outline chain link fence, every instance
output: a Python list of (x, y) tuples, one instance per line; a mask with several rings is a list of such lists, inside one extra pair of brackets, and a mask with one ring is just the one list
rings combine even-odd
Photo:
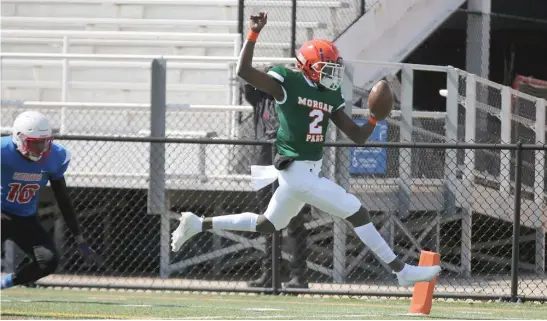
[[(50, 195), (44, 193), (41, 212), (46, 224), (54, 235), (62, 257), (62, 263), (56, 275), (46, 278), (45, 284), (71, 284), (91, 286), (199, 289), (250, 290), (246, 284), (272, 267), (265, 236), (246, 232), (210, 231), (195, 236), (177, 253), (171, 253), (165, 240), (178, 224), (176, 212), (189, 211), (206, 217), (244, 212), (263, 212), (269, 197), (268, 187), (259, 194), (252, 190), (249, 175), (231, 174), (227, 165), (233, 145), (210, 143), (166, 143), (165, 154), (167, 214), (161, 215), (149, 214), (147, 209), (150, 143), (141, 142), (58, 140), (75, 154), (72, 168), (86, 168), (85, 172), (69, 170), (67, 177), (86, 237), (106, 260), (102, 267), (88, 266), (78, 255), (71, 234), (63, 227), (62, 218), (52, 214), (54, 205)], [(359, 197), (370, 210), (376, 226), (403, 260), (416, 264), (422, 249), (440, 252), (444, 270), (437, 284), (436, 293), (440, 295), (482, 295), (505, 297), (510, 295), (515, 190), (507, 194), (480, 181), (470, 182), (456, 181), (456, 207), (447, 206), (445, 174), (440, 171), (427, 178), (416, 176), (419, 171), (412, 173), (412, 194), (406, 211), (401, 211), (400, 187), (390, 175), (351, 173), (343, 182), (331, 170), (350, 160), (325, 158), (323, 175), (333, 179)], [(298, 217), (299, 221), (290, 233), (282, 230), (279, 274), (283, 283), (296, 273), (308, 282), (311, 291), (341, 293), (394, 293), (406, 290), (397, 286), (394, 277), (357, 238), (350, 225), (344, 223), (337, 229), (332, 217), (312, 207), (310, 211)], [(519, 296), (546, 298), (547, 283), (544, 277), (545, 259), (545, 203), (522, 196), (520, 215)], [(454, 146), (430, 146), (444, 162), (442, 151)], [(380, 163), (393, 161), (389, 154), (376, 153)], [(347, 147), (330, 147), (342, 155)], [(205, 162), (205, 173), (200, 172), (200, 156)], [(389, 148), (397, 158), (401, 148)], [(248, 163), (254, 163), (256, 155), (248, 154)], [(483, 145), (477, 151), (494, 147)], [(418, 162), (428, 164), (427, 158)]]
[[(262, 212), (269, 197), (268, 192), (257, 193), (251, 188), (249, 175), (233, 164), (255, 164), (262, 145), (243, 145), (245, 152), (230, 144), (195, 144), (169, 143), (165, 145), (166, 195), (169, 212), (164, 217), (147, 213), (147, 196), (149, 192), (150, 144), (146, 142), (146, 133), (141, 132), (142, 142), (59, 140), (75, 155), (67, 179), (87, 237), (106, 259), (103, 267), (87, 266), (78, 255), (70, 235), (55, 212), (51, 196), (45, 193), (41, 212), (55, 237), (63, 258), (58, 274), (46, 279), (45, 283), (56, 284), (69, 283), (89, 286), (148, 287), (241, 290), (248, 289), (246, 283), (262, 274), (269, 250), (265, 237), (255, 233), (209, 232), (195, 237), (178, 253), (172, 253), (161, 243), (177, 225), (176, 212), (191, 211), (207, 217), (247, 211)], [(440, 251), (444, 272), (438, 283), (437, 294), (509, 296), (515, 189), (503, 190), (501, 179), (495, 177), (487, 181), (478, 174), (470, 183), (463, 175), (471, 149), (462, 149), (457, 159), (446, 159), (447, 145), (435, 148), (411, 148), (410, 158), (401, 158), (402, 149), (379, 147), (368, 154), (379, 166), (371, 173), (350, 168), (358, 156), (355, 149), (328, 147), (324, 161), (323, 174), (356, 194), (371, 211), (376, 225), (401, 258), (416, 264), (421, 249)], [(332, 217), (313, 208), (302, 216), (298, 233), (283, 231), (279, 272), (282, 281), (286, 281), (296, 266), (306, 265), (303, 275), (313, 291), (391, 293), (405, 290), (396, 286), (395, 279), (358, 240), (347, 223), (336, 229)], [(545, 298), (545, 201), (529, 195), (522, 189), (519, 276), (519, 295)], [(514, 183), (514, 150), (479, 148), (474, 151), (479, 165), (479, 155), (491, 153), (512, 159), (505, 162), (498, 158), (490, 164), (501, 163), (496, 172), (510, 171)], [(197, 114), (193, 117), (208, 117), (212, 122), (200, 125), (205, 137), (214, 131), (223, 138), (231, 134), (218, 124), (227, 122), (226, 115), (211, 113)], [(445, 169), (452, 161), (457, 165), (456, 204), (454, 208), (447, 206)], [(99, 110), (87, 110), (83, 115), (90, 126), (79, 127), (85, 133), (95, 132), (92, 119), (112, 120), (111, 126), (120, 126), (120, 120)], [(412, 194), (408, 204), (401, 204), (399, 177), (405, 175), (412, 179)], [(173, 111), (168, 113), (168, 122), (180, 123), (180, 119), (195, 123), (191, 114)], [(148, 111), (127, 111), (124, 120), (148, 117)], [(545, 157), (535, 159), (531, 165), (537, 176), (545, 163)], [(388, 127), (389, 141), (398, 141), (397, 125)], [(196, 133), (171, 133), (167, 136), (195, 138)], [(124, 134), (135, 134), (138, 128), (146, 127), (144, 122), (135, 121), (135, 129)], [(524, 174), (524, 157), (521, 157), (523, 187), (528, 179)], [(51, 109), (50, 118), (60, 119), (58, 110)], [(335, 175), (340, 166), (348, 175)], [(534, 191), (545, 190), (538, 180)], [(521, 153), (540, 153), (524, 149)], [(401, 167), (410, 172), (402, 174)], [(77, 119), (69, 113), (65, 117)], [(336, 242), (337, 237), (345, 240)]]
[[(275, 292), (311, 292), (320, 294), (409, 295), (408, 290), (397, 286), (395, 277), (358, 239), (350, 226), (312, 207), (306, 209), (284, 230), (270, 241), (268, 236), (245, 232), (209, 231), (193, 237), (177, 254), (170, 251), (170, 234), (177, 226), (178, 212), (189, 211), (208, 217), (249, 211), (262, 213), (267, 205), (273, 186), (256, 193), (251, 184), (248, 165), (256, 164), (260, 154), (271, 149), (271, 143), (252, 141), (253, 108), (245, 106), (202, 106), (198, 109), (169, 105), (166, 112), (166, 142), (159, 145), (149, 138), (151, 114), (149, 104), (96, 105), (89, 103), (60, 108), (53, 104), (36, 108), (48, 116), (56, 130), (71, 135), (89, 135), (85, 137), (61, 137), (57, 140), (70, 150), (73, 159), (66, 177), (86, 237), (106, 260), (102, 267), (87, 265), (78, 254), (71, 235), (64, 226), (49, 190), (41, 194), (40, 216), (54, 237), (62, 257), (59, 271), (38, 282), (45, 285), (97, 287)], [(457, 113), (427, 113), (411, 111), (411, 122), (405, 126), (405, 110), (398, 108), (387, 122), (380, 124), (373, 138), (378, 144), (367, 148), (341, 144), (345, 138), (331, 126), (323, 161), (322, 174), (356, 195), (371, 212), (375, 224), (396, 253), (407, 262), (417, 264), (421, 249), (440, 252), (443, 270), (435, 292), (444, 297), (516, 297), (544, 300), (547, 296), (545, 273), (545, 232), (547, 228), (545, 170), (545, 146), (519, 144), (543, 143), (530, 133), (512, 130), (518, 124), (534, 128), (535, 133), (544, 131), (545, 101), (451, 68), (445, 86), (448, 90), (447, 107), (455, 97)], [(16, 115), (30, 107), (20, 102), (2, 102), (2, 129), (8, 129)], [(295, 275), (308, 283), (309, 289), (282, 289), (283, 284)], [(22, 257), (8, 245), (3, 269), (11, 269)], [(246, 283), (265, 274), (269, 281), (262, 287), (251, 287)], [(352, 117), (358, 122), (366, 120), (366, 112), (356, 107)], [(400, 106), (415, 106), (403, 97), (394, 85)], [(164, 146), (165, 158), (150, 150)], [(151, 206), (150, 199), (164, 199), (163, 205)], [(453, 145), (457, 141), (472, 145)], [(484, 127), (485, 136), (478, 135)]]

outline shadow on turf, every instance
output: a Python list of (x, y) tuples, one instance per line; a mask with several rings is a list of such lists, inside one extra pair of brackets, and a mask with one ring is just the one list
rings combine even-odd
[[(36, 300), (32, 299), (33, 300), (19, 300), (22, 302), (26, 302), (30, 301), (34, 303), (54, 303), (61, 304), (59, 303), (78, 304), (93, 304), (113, 306), (135, 306), (140, 305), (152, 307), (170, 307), (168, 308), (178, 307), (183, 308), (190, 307), (190, 305), (170, 304), (160, 304), (138, 303), (129, 303), (115, 302), (93, 301), (73, 301), (61, 300), (63, 301), (57, 300), (46, 300), (40, 299)], [(15, 302), (20, 301), (18, 300), (12, 300), (10, 301)], [(2, 317), (6, 314), (2, 313)]]
[(32, 315), (19, 314), (9, 313), (3, 313), (2, 312), (1, 317), (2, 320), (9, 319), (15, 320), (16, 319), (20, 320), (23, 319), (29, 319), (36, 318), (36, 316)]

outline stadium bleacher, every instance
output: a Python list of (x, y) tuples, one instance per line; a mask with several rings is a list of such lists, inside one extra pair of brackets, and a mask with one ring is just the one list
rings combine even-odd
[[(8, 0), (2, 2), (2, 52), (46, 53), (131, 54), (215, 56), (233, 56), (238, 54), (240, 45), (237, 32), (237, 0), (208, 0), (204, 1), (186, 0), (175, 1), (163, 0), (128, 0), (124, 1), (70, 0), (66, 1)], [(81, 66), (76, 71), (69, 65), (68, 77), (71, 81), (68, 85), (68, 101), (94, 101), (95, 97), (100, 97), (101, 102), (140, 102), (148, 100), (141, 92), (147, 86), (142, 68), (115, 68), (106, 72), (96, 66), (88, 68)], [(60, 77), (62, 68), (50, 65), (46, 68), (37, 61), (16, 61), (4, 60), (3, 65), (3, 97), (10, 99), (45, 100), (52, 101), (62, 99)], [(233, 85), (233, 79), (228, 70), (216, 70), (205, 67), (203, 73), (199, 70), (177, 69), (175, 77), (169, 77), (168, 96), (177, 103), (212, 104), (223, 104), (230, 100), (227, 87)], [(324, 21), (303, 21), (297, 23), (299, 42), (315, 37), (330, 37), (334, 31), (327, 28), (329, 22), (336, 18), (336, 10), (347, 10), (348, 5), (342, 1), (299, 1), (298, 6), (304, 8), (315, 17), (323, 17)], [(290, 45), (281, 29), (290, 30), (290, 15), (280, 14), (270, 20), (268, 33), (257, 47), (256, 56), (289, 56)], [(259, 10), (271, 5), (272, 1), (246, 1), (246, 6)], [(274, 1), (276, 6), (290, 13), (291, 1)], [(112, 79), (121, 81), (112, 83)]]

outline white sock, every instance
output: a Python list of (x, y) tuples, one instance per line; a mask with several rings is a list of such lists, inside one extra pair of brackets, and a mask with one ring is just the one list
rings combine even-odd
[(386, 263), (390, 263), (396, 259), (396, 255), (395, 254), (380, 234), (372, 223), (368, 223), (368, 224), (355, 228), (355, 231), (364, 244), (370, 248), (382, 261)]
[(224, 230), (245, 231), (256, 232), (257, 219), (259, 215), (254, 213), (246, 212), (239, 214), (227, 215), (215, 217), (212, 218), (212, 229), (217, 230)]

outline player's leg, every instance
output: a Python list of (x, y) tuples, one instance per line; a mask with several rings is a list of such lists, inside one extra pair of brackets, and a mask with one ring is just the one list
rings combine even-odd
[(265, 240), (264, 244), (265, 246), (265, 251), (261, 254), (260, 265), (260, 274), (257, 278), (252, 280), (247, 283), (247, 286), (256, 288), (257, 287), (272, 287), (272, 252), (273, 234), (264, 234)]
[(248, 212), (237, 214), (226, 215), (209, 218), (201, 218), (190, 212), (181, 213), (180, 223), (178, 227), (172, 234), (172, 250), (176, 252), (189, 238), (198, 233), (208, 229), (219, 230), (243, 231), (267, 233), (272, 233), (285, 227), (289, 222), (300, 210), (304, 206), (304, 202), (295, 198), (290, 188), (280, 184), (270, 200), (268, 207), (263, 215), (259, 215), (255, 213)]
[(405, 286), (413, 285), (418, 282), (429, 281), (435, 277), (441, 270), (440, 266), (417, 266), (406, 264), (395, 255), (373, 224), (367, 209), (361, 206), (358, 211), (346, 218), (354, 227), (355, 232), (363, 242), (372, 249), (386, 263), (387, 263), (397, 276), (400, 285)]
[(304, 226), (306, 214), (311, 213), (311, 207), (307, 204), (298, 214), (298, 215), (291, 220), (287, 227), (287, 242), (289, 245), (289, 249), (291, 253), (291, 260), (289, 261), (290, 275), (290, 280), (284, 284), (284, 288), (309, 288), (306, 272), (307, 268), (306, 262), (309, 254), (309, 250), (307, 244), (307, 240), (308, 232)]
[[(272, 287), (272, 250), (273, 234), (265, 234), (265, 250), (260, 261), (260, 270), (261, 272), (258, 278), (250, 281), (247, 285), (250, 287)], [(268, 186), (257, 191), (256, 194), (257, 203), (259, 204), (259, 213), (264, 213), (273, 194), (273, 189)], [(272, 148), (269, 146), (262, 146), (260, 155), (257, 165), (267, 165), (272, 163)]]
[[(6, 213), (1, 213), (1, 243), (3, 247), (5, 242), (5, 241), (12, 238), (13, 232), (14, 234), (13, 222), (10, 215), (4, 214)], [(11, 272), (10, 274), (4, 275), (1, 280), (1, 289), (8, 288), (13, 286), (13, 275)]]
[(430, 267), (423, 267), (413, 266), (406, 264), (399, 259), (380, 234), (371, 221), (370, 216), (366, 208), (363, 207), (355, 195), (348, 193), (341, 187), (335, 183), (325, 178), (319, 178), (317, 174), (319, 170), (316, 166), (311, 172), (302, 173), (300, 177), (295, 177), (291, 171), (292, 165), (288, 170), (281, 173), (279, 178), (280, 182), (294, 187), (297, 192), (295, 197), (332, 215), (346, 219), (353, 225), (356, 233), (363, 243), (367, 246), (384, 262), (392, 269), (397, 276), (401, 285), (410, 285), (417, 282), (430, 280), (440, 272), (440, 266)]
[(28, 258), (16, 267), (15, 272), (11, 275), (12, 281), (12, 286), (25, 284), (36, 281), (52, 273), (56, 270), (58, 263), (58, 256), (52, 239), (39, 223), (35, 216), (27, 217), (23, 217), (11, 216), (12, 226), (14, 232), (10, 238), (24, 251)]

